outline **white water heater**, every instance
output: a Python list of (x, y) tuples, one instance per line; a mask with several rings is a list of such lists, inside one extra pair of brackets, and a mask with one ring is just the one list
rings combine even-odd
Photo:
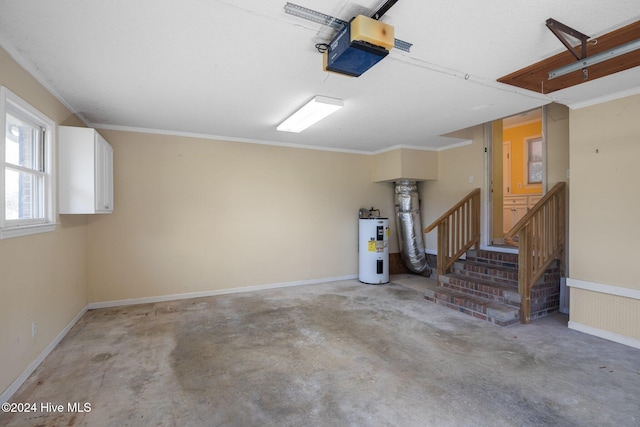
[(389, 249), (388, 245), (389, 233), (389, 218), (371, 217), (370, 218), (359, 218), (359, 280), (364, 283), (371, 284), (383, 284), (389, 282)]

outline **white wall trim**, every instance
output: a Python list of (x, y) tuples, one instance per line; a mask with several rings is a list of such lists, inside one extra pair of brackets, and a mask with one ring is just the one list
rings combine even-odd
[(375, 155), (403, 148), (408, 149), (426, 151), (433, 151), (437, 152), (472, 144), (473, 140), (466, 140), (455, 138), (449, 138), (456, 141), (444, 146), (429, 146), (397, 145), (379, 150), (374, 151), (351, 149), (344, 149), (336, 147), (329, 147), (281, 142), (275, 141), (233, 137), (229, 136), (206, 134), (151, 128), (145, 128), (105, 124), (99, 123), (88, 123), (89, 127), (101, 130), (110, 130), (137, 133), (151, 134), (202, 139), (220, 141), (247, 143), (292, 148), (305, 149), (353, 154), (371, 155)]
[(103, 308), (108, 308), (133, 305), (150, 303), (165, 302), (169, 301), (214, 296), (272, 289), (296, 286), (324, 283), (346, 280), (357, 279), (359, 275), (342, 276), (278, 283), (216, 290), (159, 296), (128, 299), (89, 303), (87, 307), (88, 310)]
[(480, 244), (480, 250), (485, 250), (489, 251), (503, 253), (516, 254), (520, 253), (517, 247), (504, 247), (500, 246), (484, 245)]
[(57, 223), (53, 222), (54, 223), (49, 223), (33, 225), (29, 225), (9, 228), (0, 229), (0, 240), (19, 237), (31, 235), (48, 232), (52, 232), (56, 230)]
[(0, 404), (7, 402), (13, 395), (24, 383), (35, 370), (51, 352), (62, 340), (72, 328), (89, 309), (86, 305), (67, 325), (54, 339), (23, 372), (0, 396)]
[(568, 328), (571, 329), (611, 341), (615, 342), (632, 347), (640, 349), (640, 340), (597, 328), (579, 323), (574, 321), (568, 321)]
[(599, 283), (580, 280), (579, 279), (567, 278), (567, 286), (606, 294), (618, 296), (640, 300), (640, 290), (609, 285)]
[(473, 144), (473, 140), (469, 139), (465, 140), (463, 140), (459, 142), (450, 144), (444, 146), (433, 148), (432, 151), (445, 151), (447, 150), (461, 147), (466, 146)]
[(450, 137), (440, 137), (452, 140), (453, 141), (445, 145), (439, 146), (417, 146), (413, 145), (401, 144), (396, 145), (382, 149), (373, 152), (363, 151), (363, 154), (368, 154), (375, 155), (397, 150), (400, 149), (407, 149), (419, 151), (430, 151), (437, 152), (469, 145), (473, 144), (473, 140)]
[(217, 135), (178, 131), (162, 129), (136, 127), (105, 124), (92, 122), (87, 126), (100, 130), (110, 130), (137, 133), (193, 138), (226, 142), (235, 142), (293, 148), (354, 154), (363, 154), (372, 155), (370, 151), (348, 149), (291, 143), (235, 137), (221, 135)]

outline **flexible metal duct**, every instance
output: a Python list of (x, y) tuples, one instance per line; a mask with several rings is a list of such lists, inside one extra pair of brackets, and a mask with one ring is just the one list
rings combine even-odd
[(397, 226), (401, 258), (406, 267), (412, 272), (425, 275), (429, 275), (431, 271), (428, 265), (424, 251), (423, 234), (421, 225), (418, 190), (416, 181), (403, 180), (395, 182), (395, 199), (396, 221)]

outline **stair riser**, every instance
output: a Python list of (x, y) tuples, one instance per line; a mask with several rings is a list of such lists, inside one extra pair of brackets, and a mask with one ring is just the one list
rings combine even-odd
[(494, 283), (498, 285), (509, 286), (517, 289), (518, 284), (517, 271), (513, 273), (506, 274), (502, 272), (494, 272), (497, 273), (493, 275), (491, 271), (484, 272), (464, 270), (454, 270), (453, 272), (457, 274), (481, 281)]
[[(488, 266), (480, 266), (462, 262), (456, 262), (452, 269), (453, 273), (486, 282), (496, 283), (500, 285), (513, 286), (516, 290), (518, 286), (518, 270), (507, 269), (509, 270), (496, 268)], [(560, 271), (556, 261), (538, 280), (534, 286), (549, 283), (557, 285), (560, 279)]]
[[(441, 281), (441, 286), (446, 289), (450, 289), (459, 292), (472, 296), (479, 297), (519, 308), (521, 303), (521, 297), (517, 290), (506, 290), (485, 285), (478, 283), (463, 281), (456, 278), (446, 277), (446, 279)], [(531, 292), (531, 312), (550, 309), (557, 309), (559, 305), (559, 289), (557, 282), (543, 285), (536, 285)]]
[(508, 326), (514, 324), (520, 323), (519, 310), (514, 308), (514, 309), (511, 313), (498, 312), (480, 305), (467, 302), (463, 300), (436, 292), (434, 296), (425, 296), (426, 299), (430, 301), (446, 307), (488, 322), (493, 323), (499, 326)]
[[(479, 304), (475, 304), (468, 302), (463, 299), (451, 297), (436, 291), (436, 292), (430, 295), (425, 295), (425, 299), (438, 304), (472, 316), (476, 318), (490, 322), (500, 326), (508, 326), (513, 324), (520, 323), (520, 317), (519, 308), (514, 306), (512, 314), (497, 313)], [(544, 301), (532, 300), (532, 304), (530, 316), (531, 320), (543, 317), (554, 312), (558, 312), (559, 298), (555, 299), (551, 298)]]
[(491, 278), (495, 278), (508, 281), (517, 284), (518, 278), (518, 270), (509, 268), (510, 269), (500, 268), (496, 266), (472, 264), (468, 262), (455, 262), (452, 271), (461, 274), (472, 276), (481, 276)]
[(441, 286), (445, 288), (473, 296), (479, 297), (520, 308), (521, 298), (517, 291), (517, 288), (512, 290), (507, 290), (469, 281), (465, 281), (449, 277), (447, 281), (441, 281)]
[(471, 250), (467, 252), (466, 259), (470, 261), (491, 265), (499, 266), (517, 269), (518, 267), (518, 254), (492, 252), (481, 250), (477, 251)]
[[(520, 322), (521, 297), (518, 291), (518, 255), (514, 254), (469, 250), (465, 261), (459, 261), (455, 263), (450, 274), (439, 276), (439, 288), (424, 294), (426, 299), (455, 310), (501, 326), (506, 326)], [(556, 261), (539, 279), (533, 287), (531, 293), (531, 308), (530, 313), (532, 320), (558, 310), (560, 273), (559, 263)]]

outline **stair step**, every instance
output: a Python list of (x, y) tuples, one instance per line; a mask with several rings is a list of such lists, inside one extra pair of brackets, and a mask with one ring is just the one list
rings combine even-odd
[[(506, 326), (520, 322), (521, 296), (518, 291), (518, 254), (480, 250), (468, 250), (465, 259), (455, 262), (451, 273), (438, 276), (438, 287), (425, 291), (425, 299), (501, 326)], [(546, 315), (558, 309), (559, 303), (560, 263), (556, 261), (542, 275), (533, 286), (531, 292), (531, 319)]]
[(490, 322), (500, 326), (506, 326), (520, 322), (520, 312), (519, 308), (503, 304), (483, 298), (463, 293), (455, 290), (442, 287), (434, 289), (430, 289), (425, 292), (425, 299), (472, 316), (476, 318)]
[(453, 290), (460, 293), (482, 298), (500, 303), (519, 307), (521, 302), (521, 297), (518, 291), (518, 285), (512, 283), (504, 284), (492, 282), (453, 273), (454, 274), (440, 275), (439, 282), (441, 287)]
[(469, 250), (466, 255), (466, 259), (473, 262), (518, 269), (518, 254), (498, 252), (483, 250)]
[(478, 280), (506, 285), (511, 285), (517, 288), (518, 282), (518, 270), (513, 268), (470, 261), (457, 261), (453, 266), (452, 270), (455, 274), (469, 277)]

